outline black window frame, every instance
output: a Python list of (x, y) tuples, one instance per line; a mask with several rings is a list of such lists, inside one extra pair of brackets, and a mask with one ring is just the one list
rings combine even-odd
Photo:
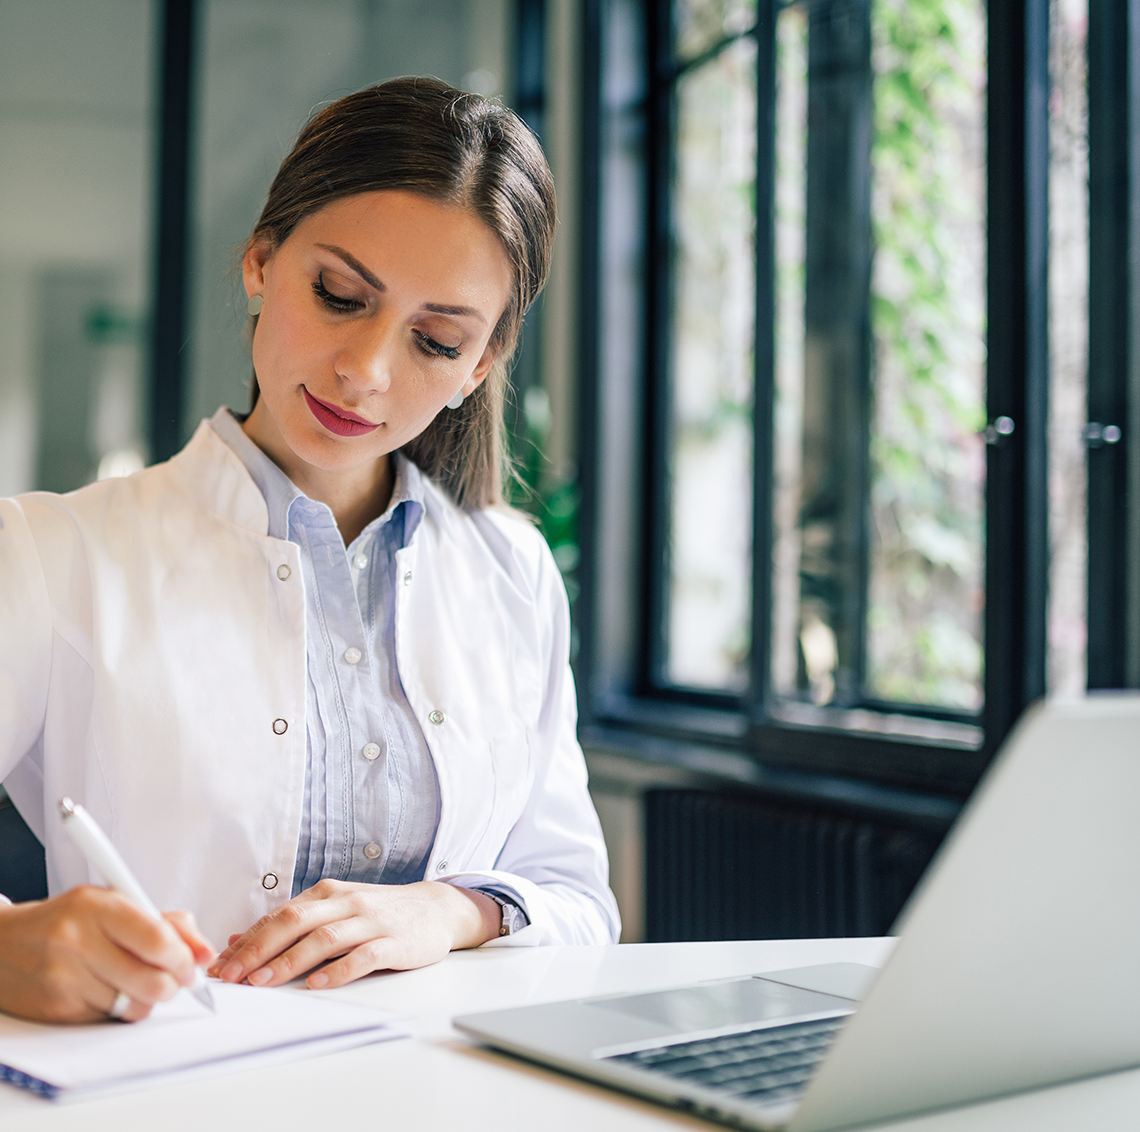
[[(665, 567), (661, 515), (667, 396), (660, 360), (666, 341), (668, 220), (661, 201), (668, 169), (668, 3), (587, 0), (584, 11), (582, 369), (579, 409), (582, 497), (578, 672), (582, 738), (588, 746), (722, 768), (728, 777), (783, 770), (819, 783), (857, 780), (956, 799), (965, 798), (1026, 705), (1045, 694), (1048, 567), (1048, 356), (1049, 0), (1026, 0), (987, 7), (987, 417), (1011, 416), (1016, 429), (987, 448), (985, 588), (985, 701), (979, 741), (890, 731), (900, 720), (868, 712), (852, 727), (851, 716), (821, 708), (814, 726), (776, 719), (767, 704), (770, 587), (773, 336), (772, 271), (757, 271), (753, 622), (752, 675), (749, 692), (739, 699), (664, 687), (654, 679)], [(1138, 399), (1122, 388), (1128, 373), (1140, 373), (1140, 352), (1127, 324), (1138, 325), (1137, 283), (1127, 266), (1140, 209), (1128, 188), (1140, 185), (1135, 94), (1140, 88), (1140, 0), (1090, 0), (1090, 125), (1093, 220), (1091, 263), (1092, 293), (1111, 292), (1115, 306), (1091, 326), (1090, 404), (1095, 407), (1107, 372), (1114, 383), (1107, 414), (1124, 421)], [(1130, 442), (1090, 453), (1090, 688), (1138, 683), (1136, 570), (1137, 505), (1123, 502), (1139, 461)], [(623, 372), (608, 359), (603, 310), (611, 307), (602, 242), (606, 237), (607, 165), (618, 128), (642, 159), (642, 357), (639, 373)], [(758, 103), (757, 264), (773, 263), (775, 23), (781, 0), (761, 1), (756, 29), (760, 92)], [(628, 45), (634, 7), (639, 7), (643, 81), (617, 123), (607, 52), (619, 37)], [(1097, 178), (1110, 178), (1113, 207), (1098, 238)], [(633, 432), (619, 445), (605, 430), (624, 426)], [(634, 564), (610, 548), (619, 533)], [(1101, 675), (1096, 658), (1104, 653), (1115, 667)], [(922, 732), (918, 711), (902, 729)], [(1102, 478), (1114, 475), (1107, 507)]]

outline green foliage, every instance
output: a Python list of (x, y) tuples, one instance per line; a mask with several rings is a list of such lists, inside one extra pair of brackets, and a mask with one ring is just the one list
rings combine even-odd
[(875, 64), (873, 165), (875, 257), (872, 312), (875, 349), (876, 410), (872, 441), (872, 577), (868, 635), (868, 681), (874, 694), (890, 700), (968, 707), (979, 705), (982, 656), (980, 645), (983, 456), (977, 433), (984, 423), (982, 275), (984, 271), (982, 148), (983, 11), (969, 0), (876, 0), (873, 10)]
[(550, 546), (572, 603), (580, 590), (575, 575), (579, 560), (578, 527), (580, 496), (576, 480), (554, 475), (545, 454), (551, 425), (549, 403), (544, 391), (531, 389), (523, 401), (516, 428), (509, 434), (509, 446), (515, 474), (507, 483), (507, 503), (533, 517)]

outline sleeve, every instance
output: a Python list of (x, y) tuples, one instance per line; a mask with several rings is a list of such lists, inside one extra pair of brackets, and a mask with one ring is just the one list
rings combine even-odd
[(7, 779), (40, 739), (45, 718), (51, 661), (52, 617), (47, 587), (38, 551), (28, 520), (18, 500), (0, 500), (0, 781)]
[(440, 878), (465, 888), (493, 888), (520, 905), (530, 925), (513, 935), (490, 941), (483, 946), (530, 946), (544, 944), (600, 944), (616, 942), (621, 929), (617, 905), (608, 885), (608, 861), (600, 824), (589, 793), (585, 760), (576, 737), (577, 703), (570, 662), (570, 615), (565, 589), (550, 552), (542, 543), (536, 601), (543, 618), (539, 633), (546, 662), (543, 703), (535, 737), (537, 767), (533, 788), (523, 812), (507, 838), (491, 872), (460, 873)]

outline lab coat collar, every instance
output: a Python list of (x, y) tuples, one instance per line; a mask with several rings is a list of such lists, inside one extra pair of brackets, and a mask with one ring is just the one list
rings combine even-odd
[[(215, 429), (210, 420), (203, 420), (184, 449), (171, 459), (171, 467), (180, 474), (187, 493), (206, 507), (239, 526), (259, 535), (268, 536), (269, 514), (265, 498), (243, 462)], [(425, 519), (438, 528), (442, 534), (454, 538), (465, 515), (437, 484), (408, 461), (408, 471), (418, 477), (422, 491)]]

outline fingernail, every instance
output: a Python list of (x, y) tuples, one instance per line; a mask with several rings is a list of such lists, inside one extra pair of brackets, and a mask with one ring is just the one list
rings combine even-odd
[(329, 981), (329, 977), (323, 973), (315, 973), (308, 978), (307, 983), (310, 988), (315, 989), (319, 989), (327, 985)]
[(271, 968), (265, 967), (255, 971), (248, 976), (248, 982), (256, 986), (264, 985), (273, 979), (273, 972)]
[(237, 962), (231, 962), (221, 970), (220, 977), (223, 981), (230, 982), (235, 982), (241, 977), (242, 971), (242, 965)]

